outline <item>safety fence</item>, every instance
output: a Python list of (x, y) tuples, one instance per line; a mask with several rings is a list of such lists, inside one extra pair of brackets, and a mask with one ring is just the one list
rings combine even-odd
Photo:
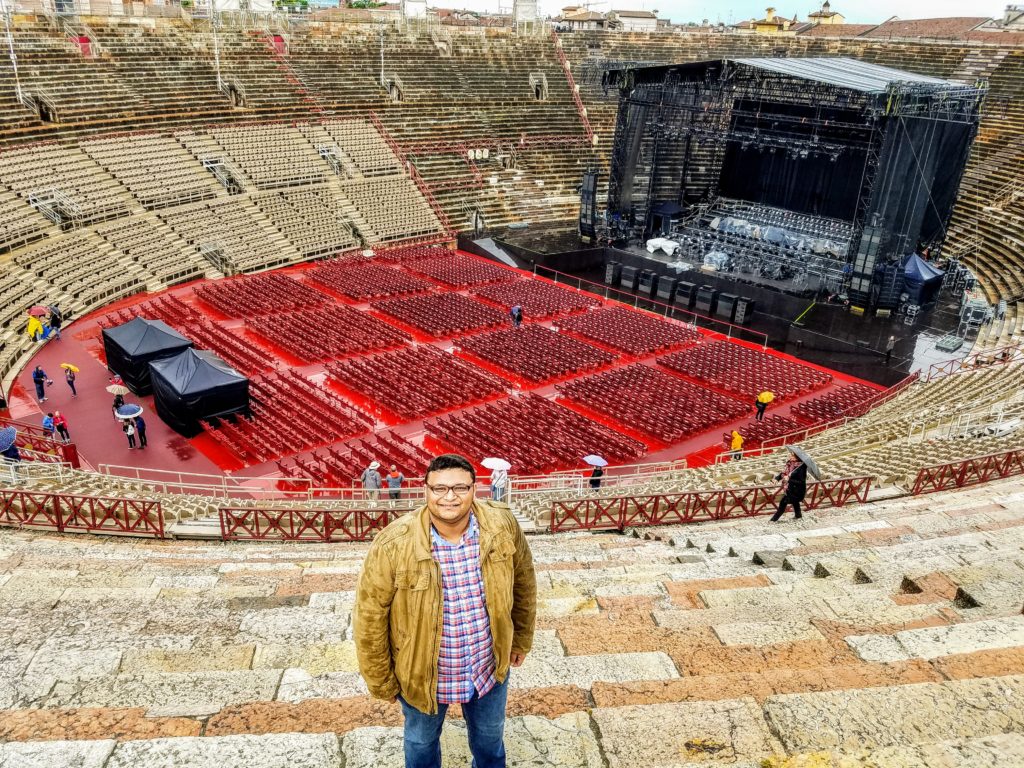
[(951, 375), (961, 371), (1005, 365), (1012, 363), (1024, 361), (1024, 346), (1018, 343), (994, 349), (988, 349), (973, 353), (962, 359), (952, 359), (931, 365), (925, 377), (925, 381), (931, 381)]
[(114, 498), (2, 489), (0, 493), (0, 525), (48, 529), (52, 530), (104, 534), (144, 536), (158, 538), (165, 538), (163, 510), (159, 502), (136, 499)]
[(1013, 449), (1005, 451), (921, 468), (916, 475), (911, 494), (916, 495), (970, 486), (1012, 476), (1024, 474), (1024, 449)]
[[(550, 531), (555, 532), (574, 530), (620, 530), (630, 527), (681, 524), (756, 516), (776, 511), (779, 485), (659, 494), (644, 496), (592, 497), (552, 501)], [(870, 475), (811, 483), (801, 507), (807, 510), (829, 507), (840, 507), (852, 502), (865, 502), (872, 482)]]
[(27, 456), (22, 457), (28, 460), (66, 463), (77, 469), (81, 466), (77, 448), (74, 443), (66, 443), (53, 439), (47, 431), (38, 426), (15, 420), (0, 417), (0, 427), (13, 426), (17, 432), (15, 443), (20, 452), (32, 452)]
[(224, 540), (345, 542), (367, 541), (398, 517), (410, 511), (410, 507), (385, 507), (337, 510), (319, 510), (288, 508), (252, 508), (220, 507), (219, 512), (221, 535)]

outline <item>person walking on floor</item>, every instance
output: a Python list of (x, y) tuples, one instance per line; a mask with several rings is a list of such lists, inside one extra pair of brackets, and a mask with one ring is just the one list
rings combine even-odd
[(391, 506), (394, 506), (394, 502), (401, 499), (401, 488), (405, 478), (403, 474), (399, 472), (396, 465), (392, 464), (385, 478), (388, 488), (388, 493)]
[(49, 439), (53, 439), (55, 430), (54, 413), (48, 412), (42, 420), (42, 427), (45, 433), (45, 436)]
[(73, 399), (77, 397), (76, 382), (76, 373), (70, 369), (65, 369), (65, 377), (67, 384), (71, 391)]
[(603, 468), (599, 466), (595, 466), (590, 476), (589, 483), (591, 490), (597, 492), (600, 488), (604, 472)]
[(122, 428), (127, 437), (129, 449), (134, 449), (136, 446), (136, 430), (132, 420), (129, 419), (124, 421)]
[(490, 478), (491, 498), (496, 501), (504, 502), (508, 481), (508, 477), (507, 470), (501, 469), (496, 469), (492, 471)]
[(892, 355), (895, 346), (896, 340), (894, 335), (890, 335), (886, 343), (885, 351), (885, 355), (886, 365), (889, 365)]
[(382, 484), (382, 479), (379, 471), (380, 463), (373, 460), (363, 472), (360, 478), (367, 498), (373, 503), (377, 502)]
[(146, 429), (146, 423), (141, 415), (134, 418), (134, 421), (139, 443), (139, 448), (142, 449), (146, 448), (147, 444)]
[(730, 448), (733, 460), (737, 461), (741, 459), (742, 451), (744, 440), (743, 436), (736, 430), (731, 431)]
[(521, 305), (517, 304), (510, 309), (510, 314), (514, 328), (518, 328), (521, 326), (523, 319), (523, 311)]
[(32, 378), (38, 402), (42, 403), (47, 400), (45, 387), (52, 382), (46, 374), (42, 367), (37, 364), (32, 373)]
[(117, 420), (117, 409), (125, 404), (124, 397), (119, 394), (114, 396), (112, 405), (112, 409), (113, 417)]
[(61, 336), (61, 328), (63, 321), (63, 317), (58, 305), (56, 304), (48, 308), (50, 311), (49, 323), (56, 340), (60, 340)]
[(790, 457), (783, 469), (774, 479), (781, 482), (782, 498), (781, 498), (776, 512), (770, 520), (776, 523), (782, 516), (788, 506), (792, 505), (795, 519), (799, 519), (802, 517), (800, 505), (806, 495), (807, 467), (796, 455), (790, 452)]
[(758, 394), (755, 400), (755, 405), (756, 413), (755, 420), (759, 421), (763, 421), (765, 412), (768, 404), (774, 399), (774, 394), (766, 390)]
[(67, 419), (61, 412), (57, 411), (53, 415), (53, 425), (62, 442), (66, 444), (71, 442)]
[(463, 456), (448, 454), (433, 458), (425, 475), (426, 504), (415, 512), (396, 520), (374, 538), (358, 581), (353, 616), (353, 632), (359, 669), (373, 698), (400, 702), (404, 717), (405, 768), (439, 768), (441, 761), (440, 737), (449, 705), (460, 703), (474, 765), (478, 768), (497, 768), (507, 765), (503, 739), (510, 669), (521, 665), (532, 648), (536, 615), (536, 581), (530, 549), (522, 530), (506, 505), (475, 498), (476, 474), (470, 462)]

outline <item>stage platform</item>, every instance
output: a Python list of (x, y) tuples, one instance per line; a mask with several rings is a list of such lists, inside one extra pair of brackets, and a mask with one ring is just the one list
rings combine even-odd
[[(46, 411), (60, 410), (68, 419), (71, 435), (88, 467), (111, 466), (120, 475), (137, 468), (195, 475), (267, 478), (280, 474), (274, 459), (289, 460), (287, 451), (271, 460), (248, 464), (205, 433), (188, 439), (170, 430), (156, 415), (151, 396), (125, 398), (146, 408), (149, 447), (132, 451), (111, 411), (112, 396), (105, 391), (108, 375), (101, 337), (101, 323), (142, 313), (157, 298), (172, 297), (210, 322), (218, 333), (238, 341), (245, 348), (267, 358), (276, 371), (295, 371), (315, 387), (321, 385), (365, 416), (372, 426), (347, 440), (327, 441), (302, 453), (307, 456), (331, 442), (339, 447), (384, 429), (429, 452), (461, 448), (428, 435), (424, 424), (440, 416), (456, 416), (486, 403), (498, 404), (531, 393), (562, 404), (588, 421), (643, 444), (642, 455), (627, 463), (689, 458), (696, 463), (711, 461), (722, 449), (722, 433), (749, 423), (754, 415), (752, 398), (716, 383), (661, 366), (659, 360), (718, 342), (789, 364), (812, 378), (820, 371), (832, 378), (828, 383), (773, 404), (767, 414), (789, 417), (794, 406), (829, 395), (851, 384), (861, 384), (873, 393), (883, 388), (778, 352), (701, 330), (685, 343), (671, 343), (658, 351), (627, 351), (566, 327), (558, 334), (610, 360), (590, 369), (558, 375), (539, 381), (471, 354), (459, 342), (510, 329), (512, 324), (432, 335), (385, 312), (382, 306), (349, 296), (310, 279), (309, 271), (319, 265), (309, 264), (280, 271), (324, 296), (321, 315), (342, 307), (365, 314), (409, 336), (399, 349), (431, 346), (450, 353), (483, 374), (499, 378), (501, 391), (466, 404), (406, 419), (387, 408), (383, 397), (349, 388), (327, 369), (332, 360), (303, 361), (254, 328), (253, 317), (229, 316), (199, 297), (207, 281), (178, 286), (160, 294), (138, 294), (65, 326), (62, 339), (43, 343), (10, 392), (10, 417), (38, 424)], [(567, 401), (559, 388), (638, 367), (650, 368), (659, 380), (693, 390), (738, 416), (718, 420), (679, 440), (666, 440), (613, 414), (615, 403)], [(461, 251), (457, 259), (469, 273), (483, 269), (490, 279), (487, 284), (444, 282), (451, 278), (399, 260), (382, 266), (427, 281), (428, 285), (418, 296), (458, 294), (461, 301), (507, 318), (508, 306), (477, 294), (482, 287), (512, 285), (513, 293), (532, 281), (554, 286), (552, 282)], [(565, 325), (623, 305), (557, 285), (558, 290), (585, 296), (595, 306), (539, 317), (526, 316), (525, 329)], [(36, 403), (30, 373), (38, 363), (53, 380), (46, 403)], [(368, 346), (338, 358), (367, 363), (393, 352)], [(60, 363), (78, 365), (78, 398), (73, 398), (63, 379)], [(506, 455), (508, 446), (501, 424), (493, 424), (493, 441), (486, 455)], [(659, 324), (654, 330), (688, 328), (627, 307), (622, 310)], [(584, 468), (577, 457), (566, 457), (544, 470)], [(670, 412), (677, 405), (667, 399), (651, 406)], [(596, 443), (583, 453), (603, 451)], [(178, 327), (188, 337), (188, 325)], [(478, 463), (485, 455), (472, 455)]]

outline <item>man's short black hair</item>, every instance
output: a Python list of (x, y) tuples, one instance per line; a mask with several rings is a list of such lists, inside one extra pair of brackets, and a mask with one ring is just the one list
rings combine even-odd
[(476, 480), (476, 474), (473, 466), (468, 459), (461, 455), (457, 454), (442, 454), (434, 458), (429, 465), (425, 474), (425, 479), (428, 478), (431, 472), (452, 469), (459, 469), (467, 471), (471, 476), (474, 483)]

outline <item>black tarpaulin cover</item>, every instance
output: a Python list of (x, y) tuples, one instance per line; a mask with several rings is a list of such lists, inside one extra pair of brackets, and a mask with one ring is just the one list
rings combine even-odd
[(909, 254), (904, 263), (905, 280), (905, 290), (909, 296), (908, 301), (913, 304), (924, 305), (932, 303), (941, 288), (944, 272), (936, 268), (916, 254)]
[(248, 410), (249, 401), (249, 380), (210, 351), (188, 349), (173, 357), (155, 361), (150, 366), (156, 411), (162, 420), (178, 432), (188, 437), (201, 432), (200, 420), (223, 416)]
[(149, 365), (151, 361), (173, 356), (192, 346), (192, 342), (162, 321), (137, 317), (127, 323), (103, 330), (102, 334), (108, 369), (122, 377), (126, 385), (138, 396), (151, 393)]

